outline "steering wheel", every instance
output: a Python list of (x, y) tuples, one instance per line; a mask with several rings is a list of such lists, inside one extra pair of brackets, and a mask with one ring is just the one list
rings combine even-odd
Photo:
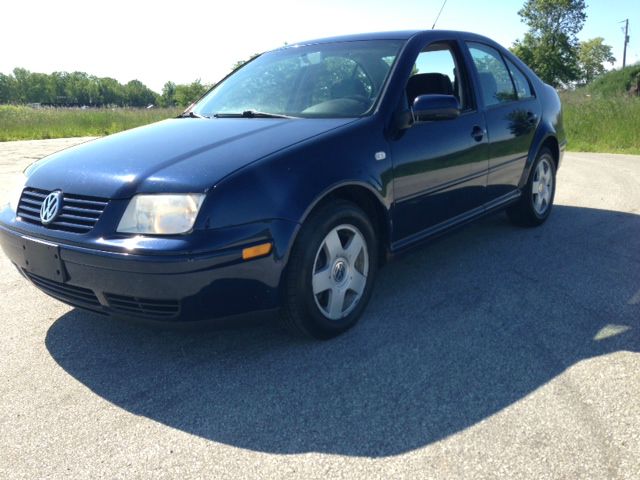
[(351, 95), (343, 97), (342, 98), (356, 101), (367, 107), (370, 105), (370, 99), (365, 96), (354, 94), (356, 95)]

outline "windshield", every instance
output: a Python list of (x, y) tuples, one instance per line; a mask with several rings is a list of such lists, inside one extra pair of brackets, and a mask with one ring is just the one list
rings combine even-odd
[[(353, 117), (365, 115), (373, 108), (403, 41), (396, 40), (375, 40), (319, 44), (299, 47), (293, 46), (265, 53), (240, 69), (219, 84), (191, 109), (197, 114), (209, 117), (213, 116), (238, 115), (249, 112), (257, 112), (296, 117), (316, 118), (327, 117)], [(243, 115), (249, 118), (256, 115)]]

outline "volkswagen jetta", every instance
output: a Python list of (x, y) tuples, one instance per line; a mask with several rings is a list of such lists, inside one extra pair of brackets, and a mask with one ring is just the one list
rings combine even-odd
[(365, 34), (304, 42), (264, 53), (230, 74), (179, 117), (102, 138), (57, 153), (30, 165), (9, 205), (0, 212), (0, 242), (5, 253), (23, 275), (44, 292), (71, 305), (114, 316), (179, 323), (277, 310), (286, 327), (317, 338), (333, 337), (354, 325), (367, 305), (378, 268), (393, 255), (486, 214), (505, 208), (514, 223), (531, 226), (542, 224), (552, 212), (556, 175), (566, 143), (558, 95), (516, 57), (487, 37), (443, 30)]

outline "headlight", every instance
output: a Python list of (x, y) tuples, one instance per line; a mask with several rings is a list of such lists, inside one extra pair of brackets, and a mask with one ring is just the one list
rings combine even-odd
[(123, 233), (150, 234), (176, 234), (185, 233), (192, 229), (201, 205), (204, 199), (204, 194), (169, 194), (149, 195), (141, 194), (132, 198), (118, 226), (117, 231)]
[(21, 174), (18, 180), (14, 184), (8, 194), (7, 202), (4, 204), (7, 205), (16, 213), (18, 206), (21, 195), (26, 183), (27, 177), (23, 174)]

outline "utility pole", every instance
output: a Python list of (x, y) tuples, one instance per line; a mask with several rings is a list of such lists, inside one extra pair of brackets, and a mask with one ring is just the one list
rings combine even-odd
[(626, 66), (626, 60), (627, 46), (629, 42), (630, 36), (629, 38), (628, 32), (629, 20), (627, 19), (626, 18), (625, 23), (624, 36), (625, 34), (624, 40), (623, 61), (623, 68), (627, 67)]

